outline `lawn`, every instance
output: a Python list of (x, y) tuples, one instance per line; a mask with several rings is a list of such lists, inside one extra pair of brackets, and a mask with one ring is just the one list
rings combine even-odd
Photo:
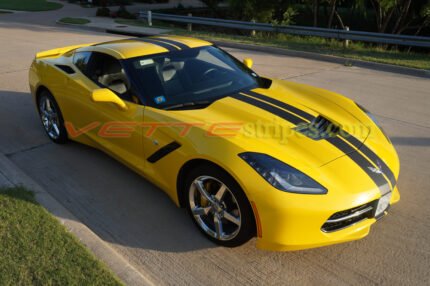
[(41, 11), (54, 10), (62, 8), (63, 4), (50, 2), (46, 0), (0, 0), (0, 9), (16, 10), (23, 11)]
[(91, 21), (87, 19), (81, 18), (74, 18), (67, 17), (60, 19), (59, 22), (64, 23), (71, 24), (75, 24), (82, 25), (90, 23)]
[[(430, 70), (430, 53), (410, 53), (398, 51), (388, 51), (384, 49), (358, 42), (351, 42), (349, 48), (345, 49), (342, 42), (334, 40), (329, 40), (317, 37), (303, 37), (281, 34), (277, 35), (259, 34), (253, 37), (202, 31), (194, 31), (190, 32), (185, 29), (178, 28), (177, 26), (168, 24), (158, 21), (154, 21), (156, 28), (163, 28), (171, 30), (171, 34), (197, 37), (202, 39), (224, 41), (235, 42), (249, 44), (277, 47), (292, 50), (311, 52), (342, 57), (354, 59), (396, 65), (421, 69), (425, 69)], [(122, 24), (148, 27), (144, 22), (136, 20), (117, 19), (116, 22)]]
[(0, 189), (0, 285), (122, 285), (107, 268), (98, 261), (51, 215), (42, 207), (36, 203), (32, 193), (22, 188)]

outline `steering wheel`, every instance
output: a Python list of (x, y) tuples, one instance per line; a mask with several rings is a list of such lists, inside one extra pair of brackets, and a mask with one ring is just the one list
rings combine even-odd
[(218, 72), (218, 69), (216, 68), (211, 68), (209, 69), (203, 73), (201, 77), (202, 79), (206, 77), (209, 77), (207, 76), (214, 72)]

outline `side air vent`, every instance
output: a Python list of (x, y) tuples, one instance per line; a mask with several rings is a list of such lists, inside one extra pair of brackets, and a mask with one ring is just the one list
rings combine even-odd
[(314, 140), (318, 140), (325, 139), (337, 136), (340, 130), (339, 126), (338, 126), (322, 116), (317, 116), (312, 122), (300, 125), (295, 128), (295, 130), (301, 133)]
[(74, 69), (69, 66), (65, 65), (55, 65), (55, 66), (68, 74), (73, 74), (75, 73)]

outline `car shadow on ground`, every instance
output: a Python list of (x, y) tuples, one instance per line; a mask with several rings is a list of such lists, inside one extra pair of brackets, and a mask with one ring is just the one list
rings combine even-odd
[(217, 247), (202, 235), (194, 225), (191, 218), (185, 210), (177, 207), (164, 192), (140, 176), (100, 151), (75, 143), (71, 142), (65, 145), (48, 144), (37, 148), (11, 155), (10, 158), (22, 168), (80, 220), (104, 240), (116, 244), (132, 248), (139, 248), (171, 252), (180, 252)]

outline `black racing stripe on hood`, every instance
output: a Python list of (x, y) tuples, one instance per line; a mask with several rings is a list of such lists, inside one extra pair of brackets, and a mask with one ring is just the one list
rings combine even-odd
[(351, 134), (347, 133), (342, 136), (343, 140), (344, 139), (354, 146), (362, 152), (386, 175), (390, 182), (392, 186), (393, 189), (397, 184), (396, 179), (392, 171), (391, 170), (381, 158), (364, 144), (357, 139), (353, 136)]
[(309, 121), (313, 121), (315, 118), (314, 116), (302, 110), (276, 99), (259, 93), (254, 92), (250, 90), (251, 91), (242, 92), (245, 94), (252, 97), (269, 102), (270, 103), (279, 107), (287, 110), (294, 113), (299, 116)]
[(170, 52), (179, 50), (180, 49), (170, 44), (162, 42), (152, 39), (140, 38), (135, 39), (142, 42), (150, 43), (161, 47), (166, 49)]
[[(396, 184), (396, 180), (394, 175), (392, 171), (379, 156), (370, 149), (362, 142), (349, 133), (348, 133), (343, 136), (340, 136), (344, 139), (366, 155), (375, 165), (379, 167), (382, 172), (386, 175), (390, 182), (393, 189)], [(253, 91), (247, 91), (243, 93), (253, 97), (273, 104), (277, 106), (292, 112), (312, 122), (315, 118), (314, 116), (306, 112), (295, 107), (278, 100)]]
[(189, 49), (190, 47), (178, 41), (170, 40), (171, 39), (159, 38), (154, 38), (154, 40), (161, 41), (169, 44), (174, 45), (180, 48), (181, 49)]
[(307, 122), (295, 115), (277, 107), (261, 101), (254, 98), (250, 97), (240, 94), (235, 94), (230, 96), (231, 97), (241, 101), (260, 108), (277, 116), (296, 125), (303, 123)]
[[(390, 187), (386, 178), (381, 174), (376, 173), (371, 170), (372, 165), (369, 160), (365, 157), (349, 144), (338, 136), (325, 139), (335, 147), (341, 151), (351, 159), (369, 176), (379, 189), (382, 194), (391, 191)], [(242, 94), (235, 94), (230, 96), (230, 97), (260, 108), (275, 115), (296, 125), (303, 123), (307, 123), (303, 119), (295, 115), (277, 107), (256, 99), (251, 97), (246, 96)]]
[(334, 146), (340, 150), (353, 160), (374, 182), (379, 188), (381, 193), (384, 194), (390, 191), (390, 187), (386, 178), (381, 174), (376, 173), (371, 170), (371, 167), (373, 167), (368, 160), (368, 159), (358, 152), (350, 145), (339, 137), (325, 139), (329, 142)]

